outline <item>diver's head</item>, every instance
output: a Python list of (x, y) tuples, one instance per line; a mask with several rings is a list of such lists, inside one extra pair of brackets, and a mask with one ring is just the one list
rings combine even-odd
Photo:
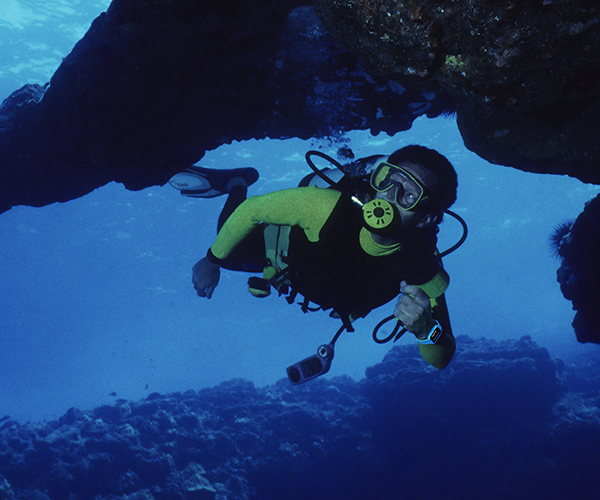
[(429, 183), (426, 179), (422, 179), (428, 184), (432, 196), (427, 200), (427, 210), (437, 212), (440, 216), (456, 201), (458, 181), (456, 171), (450, 162), (442, 155), (436, 151), (419, 145), (409, 145), (394, 152), (388, 159), (389, 163), (401, 166), (404, 164), (410, 164), (420, 167), (435, 177), (435, 181)]
[[(378, 197), (385, 197), (393, 199), (403, 217), (412, 220), (423, 219), (422, 224), (417, 223), (417, 227), (424, 227), (441, 222), (443, 214), (456, 200), (457, 192), (457, 175), (451, 163), (442, 155), (436, 151), (423, 146), (409, 145), (396, 151), (388, 157), (386, 164), (397, 168), (388, 168), (388, 183), (392, 184), (391, 188), (378, 193)], [(383, 176), (379, 175), (379, 179), (372, 179), (371, 184), (378, 192), (377, 182), (381, 182)], [(387, 187), (385, 183), (379, 187)]]

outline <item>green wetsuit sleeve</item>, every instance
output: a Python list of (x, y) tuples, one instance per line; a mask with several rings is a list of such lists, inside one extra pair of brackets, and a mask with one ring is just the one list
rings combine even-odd
[(223, 225), (210, 249), (212, 254), (218, 259), (225, 259), (238, 244), (260, 223), (295, 226), (299, 226), (304, 230), (309, 241), (315, 242), (319, 240), (319, 233), (342, 194), (338, 191), (310, 186), (277, 191), (263, 195), (250, 197), (240, 204)]

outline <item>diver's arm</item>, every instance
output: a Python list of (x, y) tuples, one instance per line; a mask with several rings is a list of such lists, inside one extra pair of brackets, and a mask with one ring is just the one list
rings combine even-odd
[(445, 368), (452, 360), (455, 350), (455, 340), (452, 331), (446, 302), (444, 294), (432, 300), (432, 317), (440, 323), (442, 330), (442, 335), (436, 344), (430, 345), (419, 344), (420, 353), (424, 360), (436, 368), (441, 369)]
[(410, 285), (403, 281), (401, 285), (401, 292), (394, 313), (395, 317), (412, 333), (419, 339), (425, 339), (434, 325), (434, 319), (438, 321), (442, 328), (442, 335), (435, 345), (419, 344), (420, 353), (424, 360), (439, 369), (445, 368), (450, 362), (454, 354), (455, 344), (451, 329), (445, 298), (443, 294), (434, 299), (430, 299), (418, 286)]
[(271, 224), (295, 226), (301, 226), (310, 241), (318, 241), (319, 233), (339, 199), (341, 193), (335, 190), (318, 188), (314, 186), (310, 186), (277, 191), (259, 196), (249, 197), (236, 209), (223, 225), (209, 251), (208, 256), (213, 263), (218, 264), (220, 260), (225, 259), (236, 246), (261, 222)]

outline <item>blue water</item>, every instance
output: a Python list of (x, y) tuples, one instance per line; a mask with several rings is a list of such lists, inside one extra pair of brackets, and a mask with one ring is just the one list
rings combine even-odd
[[(215, 222), (224, 199), (201, 200), (185, 198), (167, 185), (130, 193), (115, 182), (75, 201), (40, 208), (16, 207), (0, 216), (0, 258), (2, 314), (0, 321), (3, 348), (0, 354), (0, 412), (21, 419), (52, 419), (73, 405), (85, 409), (120, 398), (137, 399), (151, 393), (203, 388), (234, 377), (245, 377), (262, 386), (285, 376), (285, 366), (314, 352), (318, 344), (330, 340), (338, 325), (323, 313), (305, 314), (274, 295), (261, 301), (245, 291), (246, 275), (223, 271), (220, 285), (211, 300), (197, 298), (191, 284), (191, 266), (204, 255), (215, 234)], [(531, 335), (533, 339), (560, 355), (581, 349), (594, 354), (597, 346), (578, 346), (571, 329), (571, 304), (562, 298), (555, 277), (556, 261), (552, 258), (546, 240), (552, 228), (562, 220), (576, 217), (586, 201), (600, 191), (571, 178), (528, 174), (513, 169), (490, 165), (464, 149), (453, 119), (420, 119), (410, 131), (392, 138), (385, 136), (373, 137), (364, 132), (351, 134), (350, 145), (359, 157), (389, 151), (411, 142), (437, 148), (455, 164), (459, 177), (459, 199), (453, 208), (469, 222), (470, 237), (461, 249), (444, 260), (453, 281), (447, 295), (454, 333), (502, 339)], [(297, 140), (280, 141), (253, 141), (226, 146), (208, 154), (200, 164), (211, 167), (255, 166), (261, 173), (261, 179), (252, 189), (253, 195), (294, 185), (308, 171), (302, 158), (304, 151), (318, 144)], [(356, 334), (347, 334), (337, 343), (336, 356), (330, 375), (348, 374), (359, 380), (366, 367), (380, 361), (390, 347), (373, 344), (369, 334), (374, 323), (389, 313), (389, 305), (359, 323)], [(460, 227), (450, 218), (442, 225), (440, 248), (449, 247), (460, 235)]]
[[(212, 300), (198, 299), (191, 285), (191, 267), (209, 247), (223, 199), (199, 200), (185, 198), (167, 185), (132, 193), (113, 183), (77, 200), (40, 208), (16, 207), (0, 216), (0, 414), (23, 420), (55, 419), (73, 405), (85, 409), (120, 398), (139, 399), (151, 393), (203, 388), (239, 376), (264, 386), (285, 376), (285, 366), (313, 353), (319, 344), (330, 340), (339, 324), (322, 313), (305, 315), (275, 295), (260, 301), (244, 291), (247, 276), (225, 272)], [(459, 198), (453, 209), (467, 220), (471, 234), (462, 249), (444, 259), (452, 281), (447, 297), (455, 334), (497, 339), (518, 338), (526, 334), (558, 356), (598, 356), (598, 346), (578, 346), (570, 325), (573, 314), (570, 303), (562, 298), (555, 277), (556, 263), (546, 243), (552, 228), (564, 220), (574, 218), (600, 189), (567, 177), (535, 175), (489, 164), (464, 148), (453, 118), (419, 119), (408, 132), (391, 137), (356, 131), (347, 137), (357, 157), (392, 151), (406, 144), (418, 143), (437, 149), (454, 163), (459, 175)], [(22, 10), (5, 10), (0, 25), (3, 34), (21, 34), (4, 43), (0, 88), (6, 95), (28, 81), (44, 83), (83, 29), (109, 2), (86, 4), (87, 19), (81, 18), (81, 2), (20, 3), (15, 0), (5, 0), (6, 6)], [(258, 194), (295, 185), (308, 171), (303, 159), (304, 151), (319, 146), (332, 155), (337, 149), (324, 143), (292, 139), (284, 141), (265, 140), (231, 144), (208, 153), (200, 164), (217, 168), (256, 167), (262, 175), (250, 194)], [(390, 313), (390, 306), (384, 306), (338, 342), (331, 375), (347, 374), (359, 380), (367, 367), (379, 362), (390, 347), (373, 344), (369, 334), (376, 321)], [(460, 226), (449, 218), (442, 226), (440, 248), (445, 249), (460, 237)], [(36, 23), (54, 31), (42, 41), (26, 36), (35, 32)], [(22, 53), (11, 52), (20, 39)]]

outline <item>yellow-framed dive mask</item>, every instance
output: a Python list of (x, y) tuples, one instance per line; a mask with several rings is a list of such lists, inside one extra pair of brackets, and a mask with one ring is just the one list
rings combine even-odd
[(409, 211), (415, 209), (419, 204), (426, 203), (429, 197), (428, 189), (424, 186), (409, 172), (405, 169), (387, 162), (381, 162), (371, 174), (370, 183), (373, 188), (379, 192), (385, 192), (395, 188), (394, 202), (402, 209)]

